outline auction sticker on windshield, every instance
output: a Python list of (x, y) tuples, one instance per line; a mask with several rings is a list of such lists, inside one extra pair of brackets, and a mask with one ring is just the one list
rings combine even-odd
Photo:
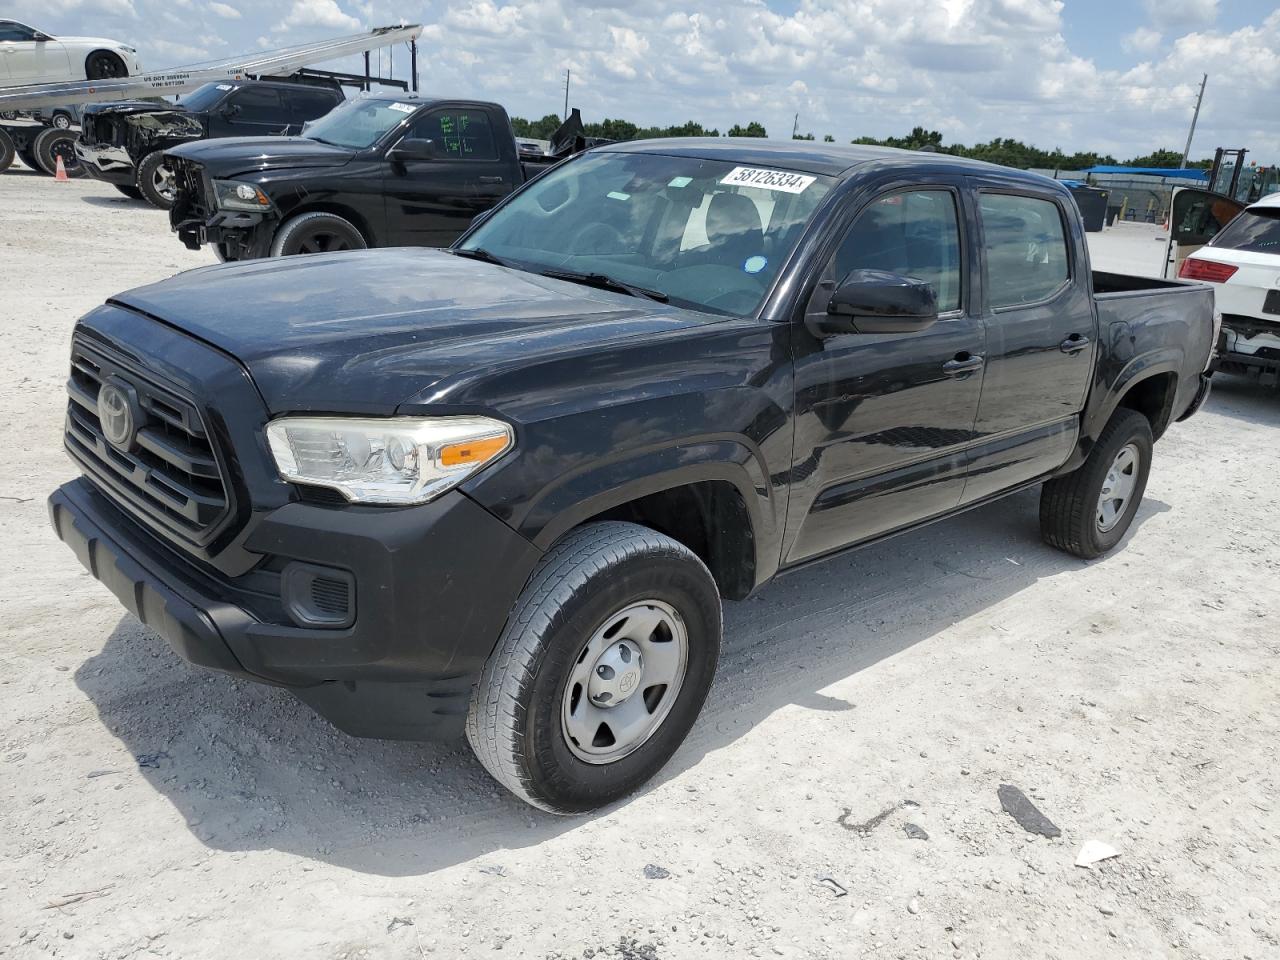
[(719, 182), (723, 185), (746, 186), (794, 194), (801, 193), (816, 180), (816, 177), (783, 171), (759, 168), (736, 167)]
[(411, 113), (415, 111), (416, 107), (410, 104), (397, 102), (389, 104), (389, 109), (395, 110), (404, 113)]

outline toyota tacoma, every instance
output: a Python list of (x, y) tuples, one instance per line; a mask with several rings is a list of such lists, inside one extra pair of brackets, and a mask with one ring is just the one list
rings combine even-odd
[(1042, 536), (1056, 548), (1090, 559), (1119, 545), (1140, 507), (1156, 440), (1206, 398), (1216, 333), (1212, 291), (1205, 285), (1092, 272), (1079, 214), (1066, 188), (1043, 177), (946, 156), (861, 147), (692, 139), (593, 148), (524, 186), (447, 250), (400, 248), (209, 266), (115, 296), (80, 319), (73, 333), (64, 444), (84, 475), (53, 492), (49, 503), (55, 531), (128, 610), (192, 663), (287, 688), (349, 734), (423, 739), (465, 735), (489, 773), (523, 800), (559, 814), (591, 810), (634, 791), (665, 764), (693, 727), (713, 680), (721, 643), (721, 600), (741, 600), (783, 572), (1039, 485)]

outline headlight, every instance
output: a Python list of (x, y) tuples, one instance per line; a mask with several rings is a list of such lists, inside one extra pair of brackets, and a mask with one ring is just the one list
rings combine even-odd
[(271, 202), (264, 192), (255, 184), (241, 181), (215, 180), (214, 185), (216, 203), (219, 208), (240, 211), (263, 211), (270, 208)]
[(502, 421), (480, 416), (368, 419), (289, 417), (271, 421), (267, 426), (267, 439), (281, 476), (286, 480), (336, 489), (353, 502), (392, 504), (419, 504), (440, 495), (503, 454), (515, 444), (512, 428)]

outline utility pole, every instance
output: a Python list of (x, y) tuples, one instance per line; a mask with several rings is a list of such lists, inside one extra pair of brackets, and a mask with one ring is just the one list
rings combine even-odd
[(567, 121), (569, 114), (569, 97), (570, 79), (571, 71), (566, 69), (565, 89), (564, 112), (562, 118), (562, 122)]
[(793, 124), (793, 129), (792, 140), (796, 139), (799, 129), (798, 124), (798, 120), (799, 114), (796, 112), (795, 117)]
[(1207, 73), (1203, 74), (1202, 82), (1197, 99), (1195, 110), (1193, 116), (1180, 167), (1181, 170), (1186, 168), (1197, 122), (1202, 103), (1208, 76)]

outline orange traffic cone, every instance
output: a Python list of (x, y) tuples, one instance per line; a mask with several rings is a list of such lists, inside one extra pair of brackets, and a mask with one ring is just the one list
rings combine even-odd
[(56, 165), (55, 182), (71, 182), (66, 172), (63, 160), (61, 156), (56, 156)]

